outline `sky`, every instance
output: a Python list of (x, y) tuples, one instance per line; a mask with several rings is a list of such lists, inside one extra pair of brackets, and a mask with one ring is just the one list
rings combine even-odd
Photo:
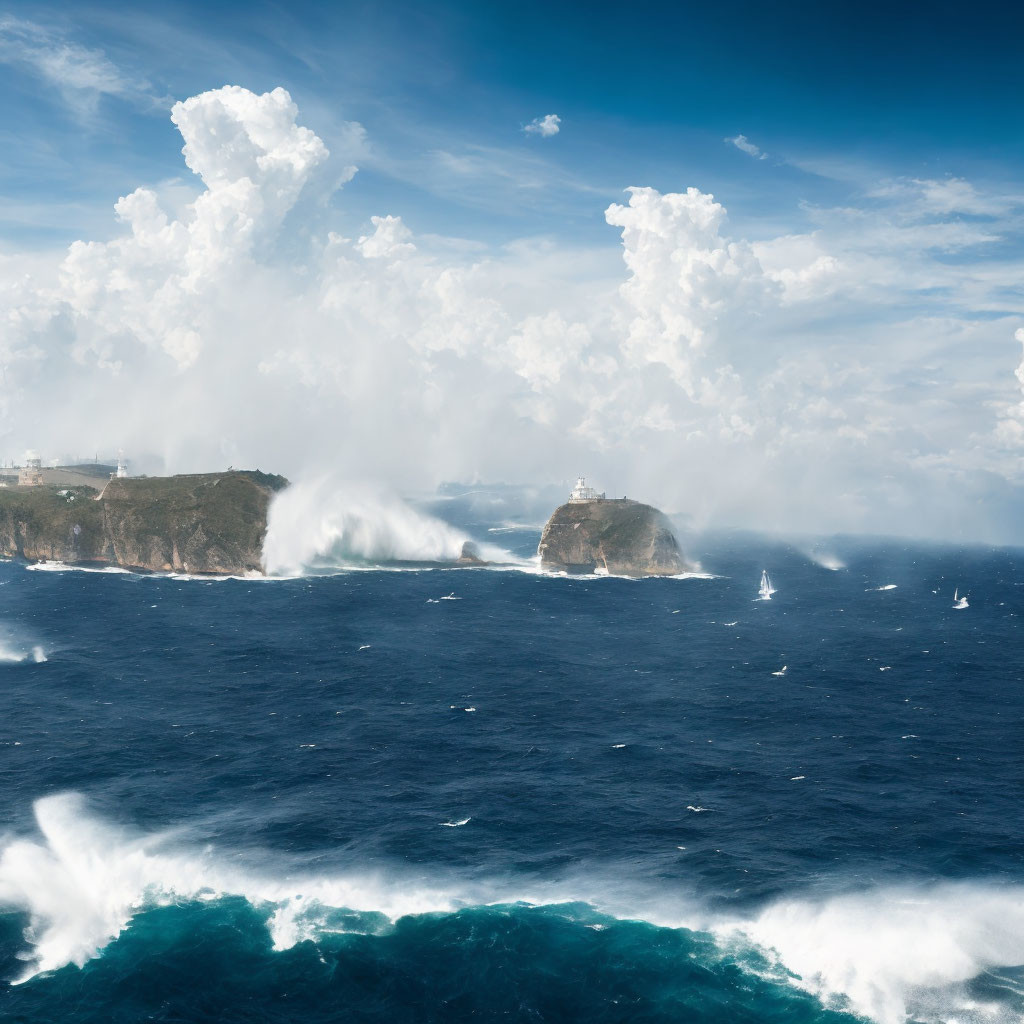
[(1019, 50), (1024, 14), (1005, 5), (801, 3), (448, 3), (0, 5), (0, 459), (18, 461), (30, 447), (49, 460), (125, 451), (138, 471), (167, 473), (255, 465), (302, 482), (326, 473), (347, 485), (426, 495), (443, 481), (545, 485), (585, 475), (599, 488), (649, 500), (696, 525), (817, 533), (863, 532), (1024, 544), (1024, 255), (1024, 143)]

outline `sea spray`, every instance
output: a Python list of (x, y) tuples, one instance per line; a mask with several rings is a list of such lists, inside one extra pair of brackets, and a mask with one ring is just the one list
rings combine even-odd
[(42, 645), (36, 644), (32, 645), (21, 642), (11, 632), (10, 628), (3, 628), (4, 635), (0, 635), (0, 664), (9, 664), (32, 663), (39, 664), (47, 661), (47, 655)]
[[(271, 505), (263, 556), (265, 569), (271, 575), (296, 575), (308, 570), (381, 562), (455, 562), (470, 536), (446, 523), (418, 511), (388, 490), (365, 483), (344, 482), (330, 476), (294, 484), (276, 496)], [(481, 553), (486, 559), (508, 555), (499, 549), (482, 544)]]
[(602, 928), (624, 919), (714, 936), (722, 953), (753, 975), (784, 979), (831, 1004), (839, 1003), (880, 1024), (901, 1024), (910, 1013), (918, 1020), (944, 1020), (943, 1011), (971, 1009), (966, 984), (983, 972), (1024, 962), (1024, 888), (972, 882), (881, 888), (824, 898), (782, 897), (751, 916), (729, 916), (685, 904), (674, 894), (599, 867), (547, 882), (430, 883), (383, 872), (320, 873), (264, 857), (260, 866), (244, 866), (237, 856), (188, 843), (184, 829), (137, 835), (92, 815), (81, 795), (70, 793), (39, 799), (34, 806), (39, 838), (10, 838), (0, 853), (0, 906), (28, 913), (29, 968), (18, 981), (71, 964), (83, 965), (122, 933), (136, 914), (155, 907), (241, 896), (254, 908), (262, 908), (275, 951), (342, 932), (382, 935), (400, 916), (457, 912), (460, 908), (510, 905), (560, 907), (567, 916), (611, 914)]
[[(913, 887), (885, 887), (820, 899), (783, 898), (771, 904), (753, 920), (732, 926), (764, 949), (774, 952), (800, 985), (823, 999), (845, 998), (857, 1013), (883, 1024), (903, 1024), (909, 1014), (916, 1020), (993, 1020), (991, 1015), (977, 1017), (969, 1012), (977, 1001), (966, 991), (966, 984), (987, 971), (1024, 964), (1024, 887), (991, 885), (981, 882), (962, 882)], [(723, 937), (730, 929), (714, 928)]]
[(183, 843), (180, 830), (138, 835), (91, 815), (81, 794), (65, 793), (36, 800), (33, 809), (40, 836), (8, 838), (0, 854), (0, 907), (28, 913), (30, 924), (25, 936), (33, 948), (24, 957), (30, 965), (19, 981), (71, 964), (81, 966), (119, 936), (136, 912), (148, 908), (231, 895), (244, 897), (251, 905), (273, 908), (268, 924), (275, 949), (286, 949), (300, 941), (334, 930), (331, 923), (339, 909), (371, 914), (375, 928), (380, 917), (391, 921), (405, 915), (452, 910), (465, 901), (446, 889), (397, 880), (391, 884), (375, 873), (319, 876), (281, 871), (275, 874), (239, 867), (236, 858), (219, 858), (208, 844), (198, 848)]
[(812, 562), (822, 568), (835, 572), (846, 568), (846, 563), (832, 548), (815, 545), (816, 546), (805, 546), (799, 548)]

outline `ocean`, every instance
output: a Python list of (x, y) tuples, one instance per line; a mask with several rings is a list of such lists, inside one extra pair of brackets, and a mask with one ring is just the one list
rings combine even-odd
[[(813, 548), (754, 536), (718, 534), (688, 540), (703, 575), (649, 580), (544, 575), (533, 570), (384, 568), (271, 580), (208, 580), (0, 565), (0, 1018), (20, 1022), (651, 1022), (1003, 1022), (1024, 1020), (1024, 851), (1022, 843), (1024, 552), (843, 538)], [(479, 535), (525, 556), (537, 548), (537, 530), (476, 527)], [(755, 600), (763, 568), (777, 589), (770, 601)], [(953, 608), (955, 587), (969, 606)]]

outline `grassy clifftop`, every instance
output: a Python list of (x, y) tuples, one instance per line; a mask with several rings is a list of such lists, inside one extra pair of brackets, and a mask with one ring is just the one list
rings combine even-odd
[(43, 487), (11, 487), (0, 489), (0, 551), (7, 556), (75, 562), (96, 562), (156, 571), (171, 570), (199, 573), (231, 574), (259, 570), (270, 500), (274, 493), (288, 484), (284, 477), (255, 471), (233, 471), (222, 473), (109, 480), (103, 489)]
[(103, 560), (105, 545), (103, 507), (96, 499), (100, 491), (88, 487), (64, 488), (44, 487), (0, 487), (0, 552), (9, 557), (82, 561)]

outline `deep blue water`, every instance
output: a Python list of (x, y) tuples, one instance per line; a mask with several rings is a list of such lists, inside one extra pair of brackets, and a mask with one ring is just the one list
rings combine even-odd
[[(828, 550), (845, 568), (828, 570), (792, 546), (745, 537), (693, 541), (709, 580), (571, 579), (497, 570), (369, 571), (282, 581), (203, 581), (0, 566), (0, 650), (25, 659), (0, 661), (0, 842), (0, 1017), (18, 1021), (684, 1021), (1021, 1020), (1024, 1000), (1024, 846), (1021, 842), (1024, 552), (836, 541)], [(765, 565), (778, 589), (771, 602), (753, 601)], [(969, 609), (953, 610), (953, 587), (969, 591)], [(536, 534), (509, 537), (526, 551)]]

